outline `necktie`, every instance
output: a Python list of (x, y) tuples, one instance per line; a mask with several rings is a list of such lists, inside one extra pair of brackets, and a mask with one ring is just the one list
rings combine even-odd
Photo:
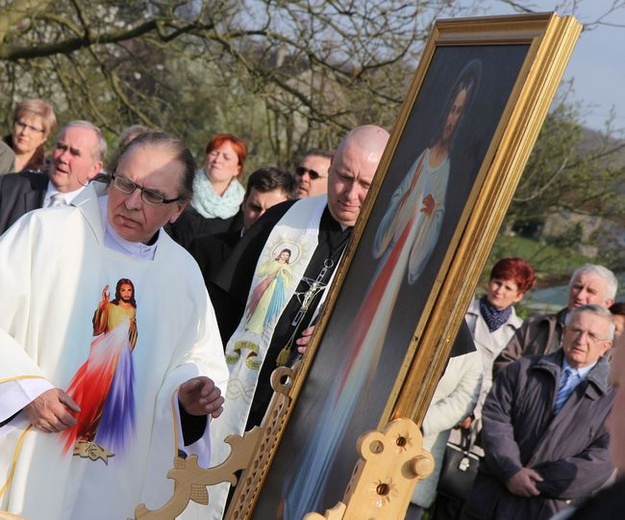
[(48, 206), (49, 207), (65, 206), (68, 204), (67, 203), (63, 194), (59, 193), (55, 193), (51, 195), (51, 197)]
[(561, 409), (567, 399), (577, 385), (579, 377), (575, 371), (567, 367), (564, 371), (561, 377), (554, 407), (554, 413), (558, 413)]

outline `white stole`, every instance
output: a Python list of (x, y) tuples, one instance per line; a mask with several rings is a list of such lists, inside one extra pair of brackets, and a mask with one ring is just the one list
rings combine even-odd
[[(232, 434), (243, 434), (257, 385), (259, 375), (277, 323), (284, 309), (291, 299), (317, 247), (321, 217), (327, 204), (326, 195), (302, 199), (293, 204), (272, 230), (259, 257), (241, 322), (226, 346), (226, 359), (230, 373), (222, 416), (211, 424), (212, 465), (220, 463), (229, 456), (230, 448), (224, 441), (225, 437)], [(223, 484), (209, 488), (211, 510), (211, 518), (221, 518), (219, 509), (223, 510), (228, 486)]]

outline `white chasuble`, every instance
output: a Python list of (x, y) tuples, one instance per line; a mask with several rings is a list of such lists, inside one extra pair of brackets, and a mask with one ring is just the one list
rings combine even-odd
[[(24, 424), (0, 439), (0, 508), (34, 520), (100, 519), (104, 520), (133, 518), (135, 507), (144, 502), (149, 509), (159, 509), (173, 494), (173, 481), (166, 478), (181, 445), (176, 396), (179, 385), (192, 377), (205, 374), (224, 390), (228, 377), (215, 317), (198, 268), (191, 257), (162, 232), (153, 261), (134, 257), (104, 247), (104, 231), (95, 191), (88, 187), (73, 207), (38, 210), (25, 216), (0, 239), (0, 388), (3, 383), (30, 377), (42, 377), (68, 393), (81, 405), (77, 426), (60, 433), (48, 434)], [(180, 518), (201, 518), (206, 508), (192, 504)]]

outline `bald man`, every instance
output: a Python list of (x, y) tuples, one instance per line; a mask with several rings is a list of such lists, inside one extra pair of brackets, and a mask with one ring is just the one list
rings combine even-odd
[[(223, 415), (211, 427), (213, 462), (218, 463), (226, 458), (230, 450), (222, 440), (229, 434), (240, 434), (261, 422), (273, 393), (270, 383), (270, 375), (277, 366), (291, 364), (297, 355), (297, 341), (314, 320), (345, 249), (372, 182), (389, 137), (388, 131), (376, 126), (367, 125), (353, 129), (340, 143), (330, 164), (327, 195), (284, 202), (269, 209), (244, 236), (233, 252), (228, 263), (217, 278), (211, 294), (212, 300), (223, 307), (227, 301), (230, 307), (221, 311), (237, 317), (238, 325), (232, 334), (222, 330), (222, 336), (230, 336), (226, 349), (226, 356), (232, 385), (228, 385)], [(210, 518), (220, 518), (219, 511), (225, 501), (223, 488), (209, 490), (215, 512)]]
[[(297, 353), (296, 341), (311, 322), (341, 258), (368, 192), (389, 136), (387, 131), (377, 126), (367, 125), (351, 130), (338, 147), (330, 165), (327, 195), (284, 202), (269, 209), (245, 235), (215, 282), (231, 299), (229, 313), (240, 318), (236, 330), (226, 333), (230, 338), (226, 350), (230, 370), (236, 381), (254, 396), (250, 411), (246, 409), (236, 421), (236, 430), (241, 433), (247, 421), (247, 427), (260, 424), (272, 394), (269, 375), (277, 366), (288, 364)], [(253, 351), (254, 362), (245, 361)]]

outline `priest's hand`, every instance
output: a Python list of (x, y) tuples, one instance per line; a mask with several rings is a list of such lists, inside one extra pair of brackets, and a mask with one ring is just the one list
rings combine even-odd
[(312, 335), (315, 329), (315, 326), (310, 326), (302, 331), (302, 335), (295, 341), (298, 347), (297, 349), (300, 354), (305, 354), (308, 345), (310, 341)]
[(191, 379), (180, 385), (178, 393), (178, 399), (181, 405), (188, 414), (197, 416), (204, 415), (211, 415), (214, 419), (220, 416), (223, 410), (224, 399), (221, 395), (221, 391), (210, 378), (204, 376), (200, 376)]
[(59, 432), (75, 425), (78, 422), (71, 412), (80, 413), (80, 407), (69, 395), (59, 388), (53, 388), (41, 394), (27, 405), (23, 410), (30, 423), (38, 429), (48, 433), (52, 433)]
[(512, 494), (523, 497), (531, 497), (540, 495), (540, 492), (537, 488), (537, 484), (543, 481), (543, 478), (534, 470), (530, 468), (523, 468), (509, 478), (505, 485)]

